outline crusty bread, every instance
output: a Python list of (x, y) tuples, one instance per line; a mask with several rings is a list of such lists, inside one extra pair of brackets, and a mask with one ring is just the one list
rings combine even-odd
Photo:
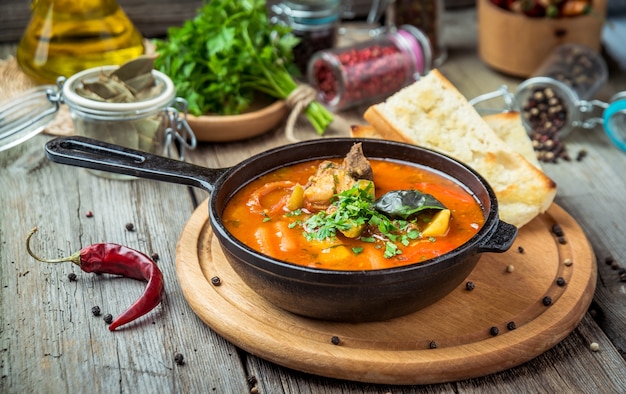
[[(529, 138), (526, 130), (521, 121), (519, 112), (511, 111), (513, 112), (505, 112), (484, 116), (483, 118), (497, 135), (501, 139), (514, 150), (522, 155), (528, 161), (532, 164), (541, 169), (541, 165), (533, 148), (531, 139)], [(369, 125), (351, 125), (351, 136), (358, 138), (384, 138), (373, 126)]]
[(513, 111), (511, 112), (505, 112), (483, 116), (483, 118), (495, 133), (510, 147), (521, 155), (532, 164), (541, 169), (541, 166), (531, 141), (521, 119), (519, 112)]
[(556, 194), (556, 184), (537, 167), (501, 139), (461, 94), (436, 68), (419, 80), (391, 96), (384, 102), (369, 107), (363, 116), (383, 138), (411, 143), (448, 154), (472, 167), (486, 179), (494, 190), (498, 198), (500, 217), (503, 221), (521, 227), (539, 214), (546, 211), (551, 204)]

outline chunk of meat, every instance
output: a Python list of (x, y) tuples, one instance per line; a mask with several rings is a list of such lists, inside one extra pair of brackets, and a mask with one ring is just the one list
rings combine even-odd
[(308, 181), (304, 188), (304, 198), (306, 207), (312, 211), (325, 210), (330, 204), (332, 197), (336, 194), (340, 193), (353, 187), (359, 179), (373, 180), (373, 172), (368, 160), (363, 154), (361, 143), (353, 145), (350, 151), (339, 166), (331, 161), (325, 161), (320, 164), (316, 172)]
[(320, 164), (315, 175), (310, 178), (304, 190), (304, 200), (308, 209), (314, 211), (324, 210), (328, 207), (333, 196), (352, 187), (356, 182), (353, 178), (348, 175), (346, 171), (340, 168), (337, 164), (330, 161), (325, 161)]
[(351, 149), (344, 159), (341, 166), (348, 174), (350, 176), (356, 180), (363, 179), (373, 181), (373, 171), (371, 166), (364, 154), (362, 148), (362, 143), (358, 143), (353, 145)]

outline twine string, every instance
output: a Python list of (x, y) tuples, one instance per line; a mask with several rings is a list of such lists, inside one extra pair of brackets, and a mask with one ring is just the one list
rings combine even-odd
[(291, 142), (296, 142), (300, 141), (294, 135), (295, 124), (299, 116), (316, 97), (317, 91), (310, 86), (305, 84), (300, 84), (297, 88), (292, 91), (286, 99), (286, 105), (291, 111), (286, 122), (285, 133), (287, 139)]

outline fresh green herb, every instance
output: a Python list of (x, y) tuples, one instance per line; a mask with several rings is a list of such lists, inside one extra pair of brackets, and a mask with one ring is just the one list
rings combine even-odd
[(353, 247), (352, 249), (353, 253), (358, 255), (358, 254), (362, 253), (364, 248), (362, 247)]
[(263, 222), (267, 222), (271, 221), (271, 218), (269, 217), (265, 217), (263, 220)]
[(285, 216), (290, 217), (296, 216), (300, 216), (302, 213), (302, 209), (296, 209), (296, 210), (285, 213)]
[(385, 251), (383, 255), (385, 258), (389, 258), (393, 257), (402, 253), (402, 251), (398, 248), (396, 244), (392, 242), (385, 242)]
[[(293, 62), (293, 49), (299, 40), (291, 32), (290, 28), (281, 24), (270, 24), (265, 0), (210, 0), (199, 9), (195, 18), (188, 20), (180, 27), (173, 27), (168, 30), (167, 40), (154, 40), (158, 56), (155, 62), (155, 67), (169, 76), (176, 86), (177, 94), (188, 101), (190, 114), (199, 115), (207, 113), (224, 114), (238, 114), (245, 110), (259, 92), (280, 99), (285, 99), (298, 87), (293, 77), (297, 69)], [(317, 132), (321, 135), (333, 119), (333, 115), (317, 101), (312, 101), (305, 110), (305, 114)]]
[[(304, 235), (309, 240), (322, 240), (336, 236), (338, 231), (343, 232), (348, 231), (354, 227), (366, 224), (376, 227), (384, 239), (384, 257), (389, 258), (403, 253), (395, 242), (400, 242), (405, 246), (409, 244), (409, 240), (419, 238), (419, 231), (410, 227), (410, 223), (404, 220), (392, 220), (382, 213), (377, 211), (374, 203), (373, 182), (363, 188), (357, 185), (343, 192), (336, 195), (330, 209), (326, 211), (321, 211), (312, 216), (302, 224), (305, 230)], [(359, 239), (364, 242), (375, 243), (376, 238), (363, 236)], [(376, 244), (377, 248), (383, 247)]]

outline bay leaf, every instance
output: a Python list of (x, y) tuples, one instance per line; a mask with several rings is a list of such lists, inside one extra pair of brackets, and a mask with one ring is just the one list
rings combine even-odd
[(154, 67), (154, 61), (156, 57), (155, 55), (143, 55), (145, 56), (140, 56), (125, 63), (111, 74), (117, 76), (121, 80), (127, 82), (132, 79), (140, 75), (147, 74), (151, 74)]

